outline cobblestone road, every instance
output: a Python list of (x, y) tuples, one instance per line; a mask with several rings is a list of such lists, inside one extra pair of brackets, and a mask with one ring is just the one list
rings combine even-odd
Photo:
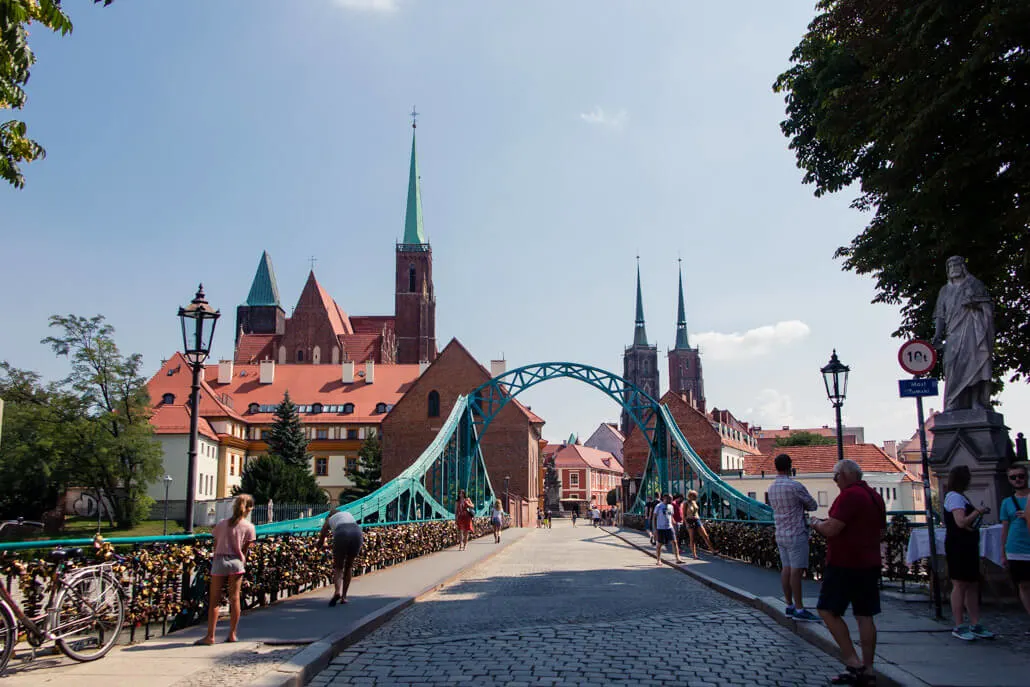
[(476, 687), (554, 685), (824, 685), (840, 665), (756, 611), (736, 603), (672, 569), (654, 566), (654, 560), (598, 529), (557, 522), (552, 530), (538, 530), (448, 587), (426, 598), (345, 652), (311, 682), (315, 685), (387, 685), (468, 684)]

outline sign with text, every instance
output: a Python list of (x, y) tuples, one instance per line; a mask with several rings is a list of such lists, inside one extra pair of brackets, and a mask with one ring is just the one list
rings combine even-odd
[(938, 396), (938, 380), (930, 378), (915, 379), (899, 380), (899, 389), (900, 397), (915, 397)]
[(937, 353), (933, 345), (924, 340), (916, 339), (905, 342), (901, 347), (898, 354), (898, 360), (902, 368), (907, 372), (914, 375), (921, 375), (930, 372), (935, 366), (937, 362)]

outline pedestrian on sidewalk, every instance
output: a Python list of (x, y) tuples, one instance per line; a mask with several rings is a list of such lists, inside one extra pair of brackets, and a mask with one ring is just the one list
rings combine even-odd
[(703, 538), (707, 547), (712, 554), (718, 553), (717, 552), (710, 539), (699, 513), (698, 494), (696, 490), (690, 490), (687, 495), (687, 499), (684, 503), (683, 510), (684, 521), (689, 535), (689, 542), (693, 557), (699, 559), (697, 549), (696, 536), (699, 535)]
[(537, 516), (537, 520), (538, 528), (543, 528), (543, 511), (542, 509), (538, 509)]
[[(979, 533), (980, 518), (990, 510), (985, 507), (974, 507), (965, 494), (971, 482), (971, 473), (968, 466), (962, 465), (950, 470), (948, 481), (948, 492), (944, 499), (945, 541), (945, 553), (949, 576), (953, 584), (950, 600), (954, 624), (952, 635), (965, 641), (994, 638), (994, 634), (983, 627), (980, 623), (979, 592), (980, 566)], [(964, 618), (968, 614), (970, 625), (964, 624)]]
[[(1002, 555), (1002, 563), (1007, 567), (1025, 610), (1030, 614), (1030, 534), (1025, 517), (1028, 497), (1030, 497), (1030, 485), (1028, 485), (1028, 465), (1024, 461), (1008, 467), (1007, 478), (1015, 493), (1003, 501), (1001, 509), (1001, 520), (1003, 524), (1003, 541), (1005, 542)], [(1030, 628), (1025, 634), (1030, 635)]]
[[(874, 684), (873, 666), (876, 644), (876, 631), (874, 616), (880, 613), (879, 581), (881, 569), (880, 543), (886, 528), (886, 508), (882, 497), (863, 480), (861, 467), (852, 459), (842, 459), (834, 465), (833, 478), (840, 491), (830, 508), (828, 518), (824, 520), (813, 519), (812, 527), (827, 539), (826, 564), (817, 607), (822, 618), (837, 644), (847, 670), (831, 680), (831, 684), (860, 685)], [(850, 604), (858, 625), (863, 656), (859, 659), (843, 616)]]
[(678, 544), (680, 540), (684, 526), (683, 506), (684, 498), (682, 494), (676, 493), (673, 498), (672, 507), (674, 534)]
[(645, 527), (649, 535), (651, 544), (656, 545), (656, 537), (654, 527), (654, 508), (661, 500), (661, 491), (655, 491), (653, 499), (646, 502), (645, 509)]
[(467, 547), (469, 537), (473, 530), (474, 504), (468, 497), (465, 490), (461, 489), (459, 492), (455, 507), (456, 513), (456, 524), (459, 536), (459, 551), (464, 551)]
[(591, 514), (592, 523), (595, 528), (600, 526), (600, 522), (601, 518), (600, 510), (595, 506), (592, 507), (590, 512)]
[(326, 539), (331, 536), (332, 540), (334, 593), (328, 604), (332, 608), (339, 603), (346, 604), (349, 587), (352, 578), (355, 561), (363, 542), (363, 532), (353, 515), (338, 508), (330, 511), (326, 518), (320, 533), (318, 548), (324, 547)]
[(578, 516), (578, 512), (575, 508), (571, 512), (571, 518), (572, 526), (576, 528), (576, 524)]
[(768, 502), (774, 511), (775, 537), (781, 561), (781, 584), (786, 604), (785, 614), (797, 620), (811, 622), (818, 621), (818, 617), (804, 608), (802, 578), (809, 565), (809, 547), (810, 531), (806, 511), (815, 511), (819, 506), (804, 485), (792, 478), (792, 458), (786, 453), (775, 456), (774, 462), (778, 476), (767, 492)]
[(223, 588), (227, 589), (230, 613), (230, 627), (226, 642), (237, 642), (237, 630), (241, 611), (240, 592), (247, 554), (256, 537), (254, 525), (247, 520), (254, 507), (254, 499), (248, 494), (238, 494), (233, 503), (233, 515), (217, 523), (212, 531), (214, 542), (214, 553), (211, 566), (208, 606), (208, 626), (206, 635), (194, 643), (200, 645), (211, 645), (215, 643), (215, 633)]
[(503, 509), (501, 500), (497, 499), (491, 512), (491, 525), (495, 541), (495, 544), (500, 543), (500, 535), (503, 519)]
[(675, 553), (676, 564), (682, 563), (678, 546), (673, 528), (671, 498), (670, 494), (664, 494), (654, 509), (654, 529), (657, 542), (656, 551), (656, 565), (661, 565), (661, 554), (664, 546), (671, 543)]

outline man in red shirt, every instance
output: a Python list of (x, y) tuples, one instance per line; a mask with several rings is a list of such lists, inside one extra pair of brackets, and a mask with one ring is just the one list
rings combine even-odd
[[(844, 459), (835, 464), (833, 477), (840, 491), (831, 507), (827, 519), (813, 522), (813, 528), (827, 539), (826, 565), (817, 607), (820, 614), (838, 645), (847, 670), (832, 680), (832, 684), (871, 684), (873, 679), (872, 669), (876, 644), (876, 628), (872, 617), (880, 612), (879, 583), (881, 568), (880, 543), (886, 523), (886, 509), (883, 498), (863, 481), (861, 467), (854, 460)], [(850, 604), (859, 628), (863, 660), (858, 658), (846, 624), (842, 617)]]

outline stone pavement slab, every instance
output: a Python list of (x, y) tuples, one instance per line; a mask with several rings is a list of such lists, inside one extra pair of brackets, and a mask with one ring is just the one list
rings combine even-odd
[[(330, 608), (326, 605), (333, 592), (328, 586), (286, 599), (270, 606), (245, 612), (239, 627), (239, 643), (221, 643), (208, 647), (192, 645), (207, 629), (200, 625), (134, 645), (116, 647), (104, 658), (91, 663), (76, 663), (59, 654), (40, 657), (31, 662), (13, 658), (2, 680), (5, 687), (26, 687), (71, 682), (78, 687), (119, 687), (123, 685), (194, 687), (213, 685), (241, 685), (265, 676), (281, 681), (290, 673), (289, 661), (317, 641), (351, 631), (385, 613), (398, 611), (419, 596), (494, 555), (525, 536), (529, 530), (509, 528), (502, 536), (502, 545), (495, 545), (489, 536), (473, 540), (465, 552), (452, 548), (353, 579), (348, 604)], [(227, 619), (219, 622), (218, 636), (223, 639), (228, 629)]]

